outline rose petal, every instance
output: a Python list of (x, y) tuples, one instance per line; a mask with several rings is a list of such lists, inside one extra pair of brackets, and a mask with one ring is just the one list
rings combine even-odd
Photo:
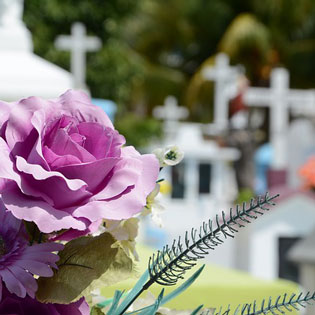
[(117, 196), (125, 191), (129, 187), (135, 185), (142, 171), (142, 164), (140, 160), (132, 158), (128, 158), (120, 161), (113, 170), (113, 176), (109, 179), (107, 184), (103, 190), (93, 196), (93, 199), (98, 200), (102, 200), (112, 198)]
[(5, 133), (5, 128), (6, 130), (7, 122), (6, 124), (8, 117), (9, 117), (11, 108), (15, 105), (7, 103), (6, 102), (0, 101), (0, 137), (3, 137)]
[(91, 162), (97, 160), (94, 156), (81, 146), (71, 139), (71, 138), (68, 134), (64, 129), (58, 129), (51, 145), (50, 148), (54, 153), (61, 156), (64, 155), (71, 155), (77, 157), (80, 161), (84, 163), (87, 162)]
[(7, 209), (12, 212), (15, 217), (22, 220), (31, 221), (35, 222), (38, 227), (41, 231), (45, 233), (49, 233), (63, 229), (73, 228), (75, 229), (82, 230), (86, 229), (86, 225), (81, 221), (73, 217), (72, 214), (65, 211), (58, 210), (54, 208), (45, 202), (31, 199), (26, 197), (22, 194), (20, 192), (16, 186), (16, 189), (6, 190), (2, 195), (2, 199)]
[[(10, 150), (8, 146), (5, 141), (1, 138), (0, 139), (0, 162), (1, 160), (0, 167), (0, 178), (3, 178), (12, 180), (16, 182), (20, 182), (20, 179), (18, 175), (14, 170), (14, 165), (10, 157)], [(6, 187), (1, 187), (4, 188)]]
[(87, 218), (91, 221), (95, 221), (101, 218), (106, 219), (117, 220), (126, 219), (141, 211), (146, 202), (146, 197), (154, 188), (159, 172), (159, 163), (155, 156), (151, 154), (139, 155), (139, 159), (142, 163), (142, 173), (134, 187), (128, 189), (119, 196), (113, 199), (105, 200), (98, 200), (90, 202), (74, 210), (73, 215), (77, 217), (83, 217)]
[(51, 170), (56, 170), (58, 167), (76, 164), (82, 163), (81, 162), (77, 157), (70, 155), (66, 155), (60, 156), (56, 154), (50, 149), (46, 146), (44, 146), (43, 150), (43, 154), (50, 167)]
[(67, 178), (62, 174), (58, 172), (52, 171), (47, 171), (40, 166), (38, 165), (30, 164), (23, 158), (17, 155), (16, 160), (16, 166), (19, 171), (32, 175), (36, 180), (43, 180), (48, 179), (52, 177), (56, 177), (62, 179), (66, 185), (68, 189), (75, 191), (79, 190), (81, 188), (85, 187), (87, 184), (83, 181), (79, 179), (69, 179)]
[(106, 114), (101, 108), (96, 106), (92, 104), (90, 99), (87, 94), (82, 91), (69, 90), (63, 94), (57, 99), (56, 98), (56, 103), (61, 103), (67, 110), (67, 114), (77, 119), (81, 122), (85, 121), (86, 122), (97, 122), (101, 124), (106, 127), (114, 128), (109, 118)]
[(60, 172), (65, 176), (70, 179), (80, 179), (87, 183), (87, 191), (94, 192), (103, 181), (116, 164), (120, 161), (120, 158), (103, 158), (105, 159), (98, 160), (93, 162), (66, 166), (57, 168), (56, 171)]
[(17, 142), (24, 142), (34, 127), (33, 126), (31, 120), (34, 112), (41, 109), (45, 109), (46, 114), (52, 111), (57, 111), (59, 106), (52, 106), (56, 104), (54, 104), (50, 101), (46, 100), (36, 97), (29, 97), (18, 102), (14, 103), (11, 110), (5, 134), (6, 140), (10, 149), (13, 149)]
[(44, 111), (43, 109), (35, 112), (32, 117), (31, 122), (38, 135), (37, 139), (26, 160), (31, 164), (36, 164), (41, 165), (44, 169), (49, 170), (49, 166), (43, 155), (42, 142), (43, 131), (45, 124), (46, 116)]
[(85, 136), (84, 148), (90, 152), (95, 158), (100, 159), (107, 157), (120, 157), (121, 147), (125, 142), (125, 138), (116, 131), (110, 128), (102, 126), (98, 123), (85, 122), (78, 125), (78, 129), (80, 134)]
[(57, 235), (57, 236), (52, 238), (51, 241), (55, 241), (59, 240), (66, 241), (70, 241), (73, 239), (90, 234), (91, 234), (97, 231), (97, 230), (102, 223), (103, 220), (101, 219), (98, 220), (89, 224), (87, 229), (80, 231), (72, 229), (70, 229), (61, 234)]

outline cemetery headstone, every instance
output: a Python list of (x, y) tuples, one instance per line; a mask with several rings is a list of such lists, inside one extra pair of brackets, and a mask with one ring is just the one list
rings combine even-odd
[(92, 36), (86, 36), (86, 30), (85, 26), (81, 23), (77, 22), (72, 25), (71, 30), (71, 35), (62, 35), (58, 36), (55, 42), (56, 47), (61, 50), (71, 50), (71, 71), (74, 76), (74, 87), (80, 89), (86, 89), (85, 83), (86, 69), (86, 52), (96, 51), (100, 49), (102, 44), (99, 38)]
[(240, 67), (234, 66), (229, 66), (229, 59), (227, 55), (223, 53), (219, 53), (215, 59), (215, 65), (212, 67), (207, 67), (203, 72), (203, 76), (208, 80), (215, 82), (214, 111), (214, 124), (218, 126), (222, 131), (228, 127), (228, 103), (231, 99), (237, 95), (237, 77), (241, 74)]
[(153, 115), (155, 118), (160, 119), (164, 121), (164, 128), (167, 137), (172, 137), (176, 131), (177, 125), (179, 120), (182, 120), (186, 119), (189, 115), (189, 113), (188, 109), (182, 106), (179, 106), (176, 97), (172, 96), (168, 96), (164, 101), (164, 105), (155, 107), (153, 111)]

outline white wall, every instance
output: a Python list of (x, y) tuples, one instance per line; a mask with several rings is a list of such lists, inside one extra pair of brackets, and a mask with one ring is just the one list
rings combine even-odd
[(274, 279), (278, 277), (278, 241), (279, 237), (302, 237), (311, 232), (315, 225), (315, 201), (308, 197), (300, 194), (287, 199), (275, 207), (262, 217), (252, 224), (252, 233), (249, 240), (249, 271), (256, 276), (267, 279)]

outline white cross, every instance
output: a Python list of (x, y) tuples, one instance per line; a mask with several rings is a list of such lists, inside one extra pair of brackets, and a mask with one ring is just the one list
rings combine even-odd
[(215, 82), (214, 105), (214, 124), (221, 130), (225, 130), (228, 126), (228, 106), (229, 100), (236, 96), (237, 90), (237, 78), (240, 74), (241, 70), (239, 66), (229, 66), (229, 59), (227, 55), (223, 53), (219, 53), (215, 59), (215, 65), (212, 67), (206, 67), (202, 73), (205, 79)]
[[(301, 90), (289, 88), (289, 74), (287, 70), (282, 68), (275, 68), (271, 74), (271, 88), (249, 87), (244, 94), (244, 101), (249, 106), (271, 107), (271, 112), (270, 127), (271, 141), (274, 151), (274, 159), (272, 165), (274, 169), (282, 169), (286, 167), (287, 161), (286, 135), (289, 123), (289, 111), (298, 114), (311, 115), (315, 116), (315, 90)], [(219, 131), (228, 127), (228, 112), (229, 100), (237, 95), (237, 78), (241, 72), (239, 68), (229, 66), (229, 57), (221, 52), (216, 58), (215, 67), (206, 68), (203, 73), (204, 77), (209, 80), (215, 81), (215, 115), (214, 120), (215, 124), (219, 124)]]
[(272, 165), (274, 169), (284, 169), (287, 165), (287, 135), (289, 123), (289, 115), (290, 109), (294, 109), (297, 112), (306, 112), (310, 113), (315, 110), (315, 94), (314, 90), (307, 90), (289, 89), (289, 72), (283, 68), (276, 68), (272, 70), (270, 84), (270, 88), (252, 87), (248, 88), (244, 96), (244, 101), (250, 106), (270, 107), (270, 128), (271, 142), (274, 152), (274, 157)]
[(64, 50), (71, 50), (71, 71), (74, 76), (74, 88), (85, 89), (86, 61), (86, 57), (85, 55), (87, 51), (96, 51), (100, 49), (102, 44), (99, 38), (90, 36), (86, 36), (86, 30), (85, 26), (81, 23), (77, 22), (72, 25), (71, 30), (71, 35), (62, 35), (58, 36), (55, 42), (57, 49)]
[(163, 119), (165, 123), (165, 128), (169, 131), (174, 131), (173, 129), (179, 120), (187, 118), (189, 114), (188, 109), (182, 106), (178, 106), (177, 99), (173, 96), (168, 96), (165, 100), (163, 106), (158, 106), (154, 108), (153, 112), (153, 116), (159, 119)]

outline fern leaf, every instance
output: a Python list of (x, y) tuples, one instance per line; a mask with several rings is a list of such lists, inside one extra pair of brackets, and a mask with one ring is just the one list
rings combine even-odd
[(270, 297), (267, 304), (265, 298), (262, 302), (260, 307), (257, 307), (256, 301), (251, 304), (244, 304), (243, 306), (239, 305), (232, 313), (230, 307), (222, 314), (222, 308), (219, 309), (219, 311), (215, 311), (214, 315), (261, 315), (261, 314), (265, 315), (269, 314), (276, 315), (287, 314), (286, 311), (291, 312), (295, 309), (295, 310), (299, 310), (300, 307), (306, 307), (307, 304), (311, 304), (311, 302), (315, 301), (315, 292), (312, 294), (309, 292), (303, 296), (303, 292), (298, 295), (293, 293), (289, 299), (286, 293), (282, 296), (278, 296), (273, 303)]
[(162, 250), (153, 255), (149, 260), (148, 267), (150, 278), (144, 289), (148, 288), (153, 282), (166, 286), (175, 285), (179, 279), (183, 279), (185, 272), (193, 267), (199, 259), (203, 258), (208, 254), (210, 250), (214, 250), (217, 246), (221, 244), (229, 237), (234, 237), (234, 233), (238, 232), (238, 229), (244, 227), (244, 223), (249, 223), (253, 220), (257, 219), (258, 215), (262, 215), (269, 210), (268, 206), (276, 205), (272, 201), (280, 195), (270, 197), (267, 192), (264, 197), (258, 197), (255, 201), (253, 198), (248, 206), (244, 202), (241, 208), (237, 205), (235, 211), (231, 207), (229, 215), (229, 219), (226, 219), (226, 214), (217, 215), (214, 221), (203, 222), (199, 229), (193, 228), (189, 234), (187, 231), (183, 242), (180, 238), (174, 241), (172, 246), (164, 246)]

